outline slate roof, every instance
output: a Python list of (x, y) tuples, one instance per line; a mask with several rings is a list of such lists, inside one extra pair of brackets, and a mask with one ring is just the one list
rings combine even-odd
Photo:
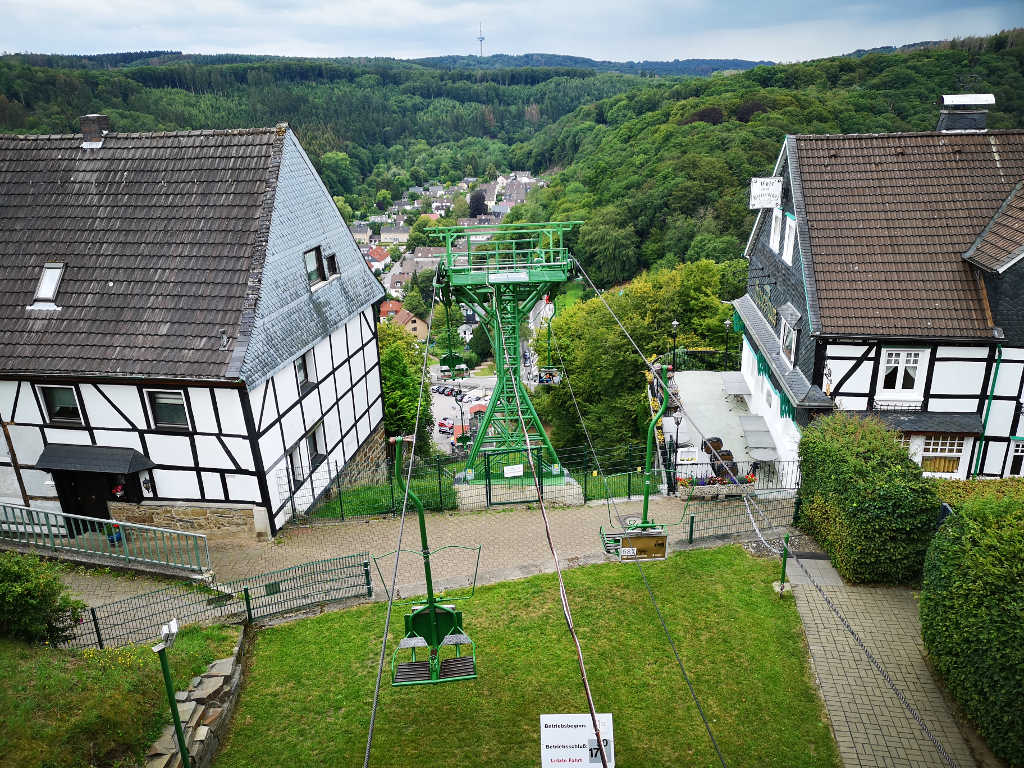
[(789, 138), (791, 171), (798, 217), (805, 213), (800, 240), (802, 256), (812, 261), (812, 275), (821, 334), (946, 338), (993, 338), (988, 302), (973, 267), (962, 258), (1024, 175), (1024, 130), (975, 133), (915, 133), (867, 135), (800, 135)]
[(862, 417), (871, 416), (881, 419), (887, 426), (908, 433), (946, 433), (980, 435), (983, 430), (981, 417), (976, 413), (916, 411), (897, 411), (875, 410), (873, 411), (858, 411), (852, 412)]
[(70, 470), (119, 474), (129, 474), (156, 467), (151, 459), (133, 448), (51, 443), (45, 446), (35, 464), (35, 469), (56, 470)]
[(999, 273), (1004, 271), (1024, 256), (1024, 193), (1022, 189), (1024, 181), (1020, 181), (1014, 188), (982, 232), (964, 255), (964, 259), (987, 271)]
[[(272, 190), (286, 126), (277, 128), (159, 133), (107, 133), (100, 149), (81, 149), (83, 135), (0, 136), (0, 371), (81, 373), (186, 378), (223, 378), (232, 356), (244, 308), (251, 309), (259, 289), (261, 252), (273, 204)], [(44, 262), (63, 262), (66, 266), (55, 301), (60, 311), (29, 310)], [(230, 339), (223, 347), (221, 328)]]
[(740, 317), (747, 332), (754, 338), (766, 361), (794, 406), (817, 408), (832, 408), (835, 404), (819, 387), (810, 383), (802, 371), (797, 367), (790, 367), (781, 354), (779, 340), (774, 331), (749, 296), (745, 295), (732, 302)]

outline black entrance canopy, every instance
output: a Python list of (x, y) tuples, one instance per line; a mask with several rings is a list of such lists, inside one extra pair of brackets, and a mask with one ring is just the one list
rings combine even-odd
[(77, 471), (119, 474), (131, 474), (157, 466), (149, 458), (133, 448), (66, 444), (47, 444), (35, 465), (36, 469)]

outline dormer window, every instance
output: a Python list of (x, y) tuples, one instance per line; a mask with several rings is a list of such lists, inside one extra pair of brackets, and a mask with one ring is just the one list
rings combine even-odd
[(319, 246), (304, 253), (304, 262), (307, 276), (310, 287), (312, 287), (327, 280), (327, 275), (323, 261), (320, 247)]
[(54, 304), (65, 266), (63, 263), (45, 263), (33, 298), (33, 303), (29, 308), (58, 309)]
[(782, 253), (782, 259), (788, 265), (792, 265), (793, 261), (793, 255), (796, 238), (796, 219), (792, 215), (787, 213), (786, 218), (785, 236)]

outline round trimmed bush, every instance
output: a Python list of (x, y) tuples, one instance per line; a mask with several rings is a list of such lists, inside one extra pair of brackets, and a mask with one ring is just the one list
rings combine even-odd
[(56, 644), (68, 639), (81, 619), (85, 604), (72, 598), (60, 577), (58, 567), (33, 555), (23, 555), (3, 551), (0, 555), (0, 636), (31, 642), (47, 642)]
[(1013, 765), (1024, 765), (1024, 506), (1017, 500), (1006, 498), (975, 498), (969, 500), (942, 524), (927, 553), (920, 607), (923, 638), (930, 657), (950, 690), (995, 753)]
[(896, 441), (896, 434), (876, 418), (865, 418), (841, 411), (816, 419), (804, 430), (799, 447), (801, 479), (797, 525), (816, 539), (844, 579), (859, 583), (908, 583), (919, 579), (926, 551), (938, 521), (939, 505), (933, 482), (922, 476), (921, 468), (910, 459), (906, 450)]

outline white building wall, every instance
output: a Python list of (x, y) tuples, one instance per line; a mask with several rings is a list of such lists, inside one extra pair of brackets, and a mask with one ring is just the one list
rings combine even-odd
[(778, 396), (773, 389), (767, 377), (760, 375), (757, 369), (756, 356), (744, 336), (741, 363), (741, 371), (752, 394), (745, 397), (750, 412), (763, 418), (775, 444), (781, 462), (798, 461), (798, 448), (801, 432), (792, 418), (781, 416)]

